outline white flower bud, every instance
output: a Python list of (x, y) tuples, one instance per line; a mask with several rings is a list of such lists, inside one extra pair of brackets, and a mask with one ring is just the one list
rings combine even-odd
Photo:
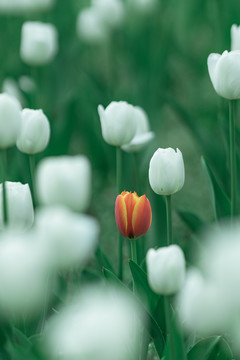
[(153, 12), (156, 8), (158, 4), (158, 1), (156, 0), (128, 0), (130, 6), (136, 11), (140, 13), (143, 13), (148, 14)]
[(86, 41), (87, 42), (101, 42), (105, 40), (108, 36), (108, 30), (97, 12), (94, 8), (88, 8), (79, 12), (79, 14), (77, 20), (77, 33), (80, 39), (82, 39)]
[(134, 107), (135, 111), (136, 123), (136, 131), (134, 136), (130, 143), (122, 146), (122, 149), (127, 152), (134, 152), (139, 151), (143, 148), (152, 140), (154, 136), (153, 132), (149, 131), (149, 121), (147, 115), (144, 110), (140, 107), (135, 106), (137, 107)]
[(98, 111), (100, 119), (102, 131), (102, 135), (104, 139), (108, 144), (118, 146), (124, 145), (129, 143), (133, 138), (136, 131), (136, 119), (134, 106), (122, 101), (118, 102), (111, 102), (104, 111), (103, 105), (98, 105)]
[(55, 1), (56, 0), (33, 0), (35, 1), (29, 0), (0, 0), (0, 13), (9, 14), (26, 14), (32, 12), (44, 11), (50, 9), (53, 5)]
[[(18, 230), (24, 231), (28, 229), (32, 226), (34, 219), (34, 212), (31, 193), (28, 184), (23, 184), (19, 182), (5, 182), (6, 190), (7, 205), (8, 223), (8, 227)], [(0, 184), (0, 228), (4, 228), (3, 221), (3, 203), (2, 184)]]
[(20, 126), (21, 118), (21, 106), (19, 102), (14, 98), (6, 94), (0, 94), (0, 149), (4, 149), (15, 145)]
[(238, 26), (235, 24), (233, 24), (231, 28), (231, 48), (232, 52), (234, 50), (240, 50), (240, 26)]
[(35, 242), (35, 236), (31, 233), (26, 233), (22, 235), (11, 233), (1, 233), (0, 252), (0, 282), (1, 286), (0, 299), (0, 312), (1, 316), (16, 316), (22, 319), (23, 314), (26, 316), (42, 310), (44, 302), (46, 299), (46, 284), (48, 268), (48, 262), (46, 254), (42, 250)]
[(240, 98), (240, 51), (238, 50), (229, 52), (225, 50), (222, 55), (214, 53), (210, 54), (207, 61), (209, 74), (214, 88), (218, 95), (231, 100)]
[(91, 192), (91, 168), (89, 160), (84, 156), (69, 156), (49, 157), (42, 160), (39, 165), (37, 171), (37, 188), (40, 202), (45, 205), (63, 205), (68, 207), (74, 211), (84, 212), (89, 207)]
[(140, 326), (138, 319), (143, 316), (137, 304), (124, 293), (118, 289), (106, 287), (101, 289), (95, 287), (82, 289), (81, 295), (77, 297), (58, 314), (53, 316), (47, 325), (45, 336), (45, 346), (47, 358), (56, 359), (64, 359), (73, 360), (77, 359), (98, 360), (123, 360), (136, 359), (140, 340)]
[(4, 79), (2, 87), (2, 91), (12, 97), (17, 99), (22, 106), (25, 102), (25, 100), (21, 92), (17, 82), (12, 78), (8, 77)]
[(83, 268), (88, 260), (93, 256), (97, 244), (99, 232), (99, 226), (97, 221), (93, 217), (86, 215), (73, 213), (66, 208), (60, 207), (48, 207), (40, 210), (36, 216), (36, 225), (39, 237), (46, 249), (52, 261), (52, 265), (58, 270), (67, 270), (74, 267)]
[(92, 0), (92, 7), (98, 14), (98, 15), (107, 26), (114, 27), (120, 25), (122, 22), (124, 14), (124, 7), (122, 1), (118, 0)]
[(150, 249), (148, 250), (146, 259), (147, 263), (148, 277), (149, 284), (153, 291), (159, 294), (166, 295), (170, 295), (174, 294), (180, 290), (184, 282), (185, 276), (185, 260), (184, 255), (182, 250), (179, 246), (175, 245), (169, 245), (171, 246), (159, 248), (158, 250)]
[(175, 193), (183, 187), (185, 179), (185, 172), (183, 159), (181, 151), (179, 149), (175, 150), (171, 148), (163, 149), (159, 148), (153, 155), (150, 161), (149, 172), (149, 180), (152, 190), (156, 193), (160, 195), (170, 195)]
[(22, 116), (21, 125), (16, 144), (19, 150), (24, 153), (29, 154), (34, 154), (44, 151), (49, 141), (50, 133), (50, 129), (49, 122), (42, 110), (22, 109)]
[(36, 22), (25, 22), (22, 27), (21, 38), (20, 54), (23, 61), (29, 65), (44, 65), (50, 62), (55, 56), (57, 52), (58, 48), (58, 42), (57, 40), (58, 36), (57, 31), (54, 25), (46, 23)]

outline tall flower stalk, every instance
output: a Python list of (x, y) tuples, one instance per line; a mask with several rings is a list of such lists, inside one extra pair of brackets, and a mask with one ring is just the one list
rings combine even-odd
[[(116, 176), (117, 188), (117, 192), (118, 194), (121, 193), (122, 172), (122, 151), (120, 147), (118, 145), (116, 148)], [(123, 278), (123, 238), (120, 232), (118, 232), (118, 275), (120, 280), (124, 279)]]
[(1, 153), (1, 161), (2, 183), (2, 196), (3, 216), (3, 220), (5, 225), (9, 224), (8, 223), (8, 215), (7, 204), (7, 200), (6, 181), (6, 177), (7, 179), (6, 172), (6, 150), (2, 150)]
[(233, 218), (235, 214), (236, 216), (237, 198), (237, 190), (236, 192), (237, 184), (237, 175), (236, 156), (235, 135), (235, 100), (230, 100), (229, 103), (229, 123), (230, 145), (230, 161), (231, 183), (231, 218)]

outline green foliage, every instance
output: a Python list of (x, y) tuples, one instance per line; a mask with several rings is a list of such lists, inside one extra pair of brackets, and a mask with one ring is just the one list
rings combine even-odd
[(188, 353), (187, 358), (189, 360), (232, 360), (233, 356), (230, 348), (228, 344), (223, 337), (219, 336), (214, 336), (199, 341), (195, 345)]

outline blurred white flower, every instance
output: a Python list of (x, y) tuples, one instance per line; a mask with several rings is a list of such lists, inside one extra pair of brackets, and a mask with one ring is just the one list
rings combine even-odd
[(140, 336), (138, 318), (142, 315), (137, 304), (124, 293), (117, 289), (106, 287), (100, 288), (96, 288), (83, 289), (81, 295), (51, 319), (50, 320), (45, 332), (46, 349), (51, 359), (76, 360), (129, 360), (137, 358), (137, 346), (139, 346)]
[(152, 190), (156, 193), (160, 195), (170, 195), (175, 193), (183, 187), (185, 179), (185, 172), (183, 159), (181, 151), (178, 149), (175, 151), (174, 149), (170, 148), (165, 149), (159, 148), (153, 155), (150, 161), (149, 172), (149, 180)]
[(81, 10), (78, 15), (77, 22), (77, 33), (80, 39), (82, 39), (86, 41), (87, 42), (101, 42), (105, 40), (108, 36), (109, 32), (106, 26), (103, 22), (96, 10), (93, 8), (86, 8), (88, 9)]
[(231, 28), (231, 48), (232, 52), (234, 50), (240, 50), (240, 26), (238, 26), (235, 24), (233, 24)]
[(225, 50), (222, 55), (214, 53), (209, 55), (207, 61), (209, 74), (214, 88), (218, 95), (231, 100), (240, 98), (240, 51), (238, 50), (229, 52)]
[[(16, 230), (24, 231), (28, 229), (32, 226), (34, 219), (34, 212), (31, 193), (28, 184), (23, 184), (19, 182), (8, 182), (8, 180), (5, 184), (6, 188), (8, 223), (7, 227)], [(3, 217), (3, 203), (2, 184), (0, 184), (0, 228), (4, 228)]]
[(10, 95), (2, 93), (4, 94), (0, 94), (0, 149), (4, 149), (15, 145), (19, 131), (20, 127), (21, 117), (21, 106), (17, 99), (10, 96)]
[(51, 257), (53, 266), (57, 268), (57, 270), (67, 270), (74, 267), (83, 268), (88, 260), (94, 255), (94, 252), (98, 242), (99, 228), (98, 222), (92, 217), (87, 215), (73, 213), (66, 208), (60, 207), (48, 207), (40, 210), (36, 216), (36, 229), (40, 235), (39, 238)]
[(58, 50), (58, 35), (57, 30), (53, 24), (37, 22), (25, 22), (22, 27), (21, 37), (20, 54), (23, 61), (29, 65), (35, 66), (36, 65), (44, 65), (52, 61), (56, 54)]
[(0, 0), (0, 13), (9, 14), (13, 14), (18, 15), (23, 14), (27, 14), (30, 12), (37, 12), (49, 10), (53, 5), (55, 2), (55, 0), (4, 0)]
[(44, 205), (63, 205), (68, 207), (74, 211), (84, 212), (88, 208), (90, 201), (92, 187), (91, 186), (91, 166), (87, 157), (78, 155), (76, 156), (67, 156), (49, 157), (42, 160), (39, 164), (37, 170), (37, 176), (36, 178), (39, 201)]
[(21, 125), (16, 144), (18, 149), (22, 152), (28, 154), (35, 154), (41, 152), (45, 149), (48, 144), (50, 136), (50, 129), (49, 122), (42, 110), (23, 109), (22, 114)]
[(135, 152), (140, 150), (148, 144), (154, 137), (154, 133), (149, 130), (149, 121), (147, 115), (144, 110), (140, 107), (135, 107), (135, 111), (136, 125), (137, 125), (135, 134), (133, 138), (130, 142), (131, 143), (122, 146), (122, 149), (127, 152)]
[(21, 76), (19, 79), (19, 86), (23, 92), (24, 91), (26, 93), (31, 93), (35, 91), (36, 89), (36, 85), (34, 81), (31, 77), (27, 76)]
[(98, 111), (101, 123), (102, 135), (104, 139), (108, 144), (117, 146), (121, 146), (129, 143), (133, 138), (136, 131), (137, 126), (136, 121), (135, 110), (134, 106), (122, 101), (117, 102), (113, 101), (107, 106), (105, 111), (102, 105), (98, 105)]
[(1, 233), (0, 252), (0, 284), (1, 288), (0, 297), (0, 315), (9, 318), (11, 315), (22, 318), (22, 316), (30, 315), (41, 310), (46, 297), (46, 282), (48, 271), (48, 262), (46, 254), (37, 244), (35, 241), (35, 236), (31, 233), (26, 233), (20, 236), (13, 233)]
[(137, 11), (137, 12), (146, 14), (151, 13), (155, 10), (158, 4), (158, 0), (128, 0), (129, 5), (133, 8), (133, 10)]
[(185, 260), (183, 252), (181, 248), (177, 245), (170, 245), (170, 246), (157, 249), (158, 250), (150, 249), (148, 250), (146, 260), (147, 264), (148, 280), (149, 284), (153, 291), (159, 294), (166, 295), (170, 295), (174, 294), (180, 290), (183, 285), (185, 277)]
[(92, 7), (96, 12), (101, 20), (107, 25), (111, 27), (119, 26), (122, 23), (124, 15), (124, 6), (122, 1), (120, 0), (92, 0)]
[(17, 99), (20, 103), (23, 106), (25, 102), (23, 95), (20, 90), (18, 84), (14, 79), (9, 77), (10, 78), (5, 78), (3, 82), (2, 89), (3, 93), (5, 93), (12, 97)]

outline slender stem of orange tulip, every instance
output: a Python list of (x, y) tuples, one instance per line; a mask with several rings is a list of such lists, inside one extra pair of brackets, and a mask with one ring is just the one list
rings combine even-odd
[[(132, 261), (134, 261), (137, 265), (137, 247), (136, 240), (130, 240), (131, 250), (131, 257)], [(133, 293), (135, 293), (135, 287), (134, 278), (133, 281)]]
[(167, 244), (170, 245), (172, 244), (172, 219), (171, 202), (171, 195), (167, 195), (166, 197), (165, 195), (166, 204), (167, 222)]
[(32, 195), (33, 205), (36, 206), (37, 202), (37, 198), (35, 182), (35, 156), (33, 155), (29, 155), (29, 161), (30, 169), (31, 181)]
[[(116, 174), (117, 190), (117, 194), (120, 194), (121, 192), (122, 172), (122, 151), (120, 147), (116, 147)], [(122, 280), (123, 278), (123, 240), (122, 236), (118, 230), (118, 246), (119, 266), (118, 271), (119, 279)]]
[(7, 200), (6, 181), (6, 177), (7, 179), (6, 172), (6, 162), (7, 164), (6, 155), (7, 155), (6, 150), (2, 150), (1, 153), (1, 161), (2, 183), (2, 198), (3, 216), (3, 222), (6, 226), (8, 223), (8, 217), (7, 204)]
[(237, 181), (236, 179), (237, 175), (236, 167), (236, 162), (235, 133), (235, 101), (230, 99), (229, 104), (229, 124), (230, 144), (230, 161), (231, 181), (231, 218), (233, 218), (236, 213), (237, 202), (236, 199), (236, 191), (237, 185), (236, 187)]

